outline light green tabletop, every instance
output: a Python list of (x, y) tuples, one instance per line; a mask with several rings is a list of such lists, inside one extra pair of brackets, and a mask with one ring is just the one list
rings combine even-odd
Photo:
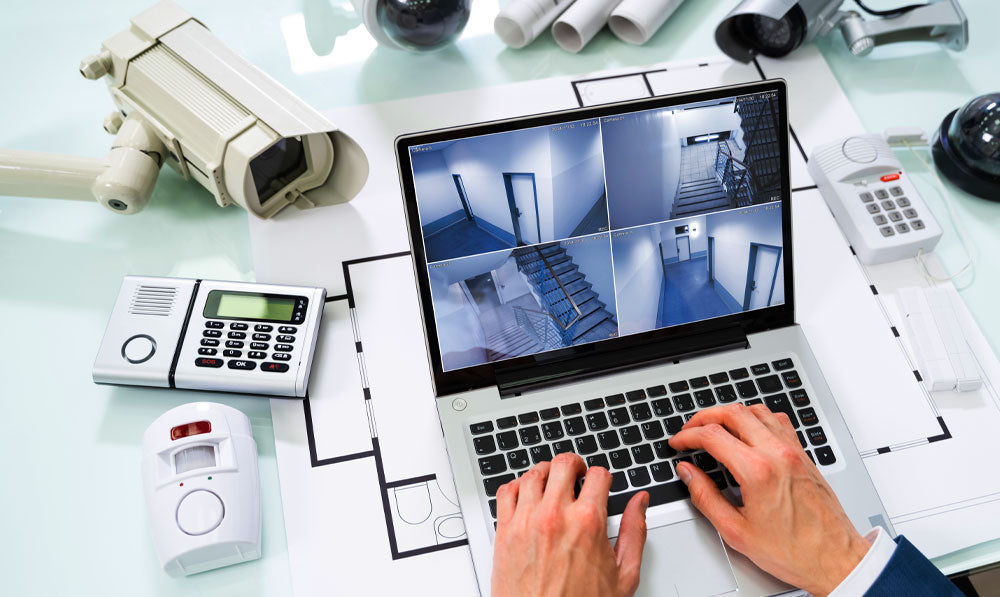
[[(0, 434), (4, 479), (0, 484), (1, 592), (11, 595), (281, 595), (290, 593), (290, 578), (269, 406), (265, 399), (205, 393), (94, 386), (90, 369), (123, 275), (138, 274), (253, 280), (246, 212), (216, 207), (207, 192), (165, 168), (147, 210), (135, 216), (116, 216), (94, 203), (0, 197), (0, 314), (4, 331), (0, 345)], [(689, 0), (645, 47), (629, 46), (605, 31), (577, 56), (560, 51), (548, 35), (521, 52), (507, 49), (490, 32), (497, 0), (475, 0), (472, 20), (458, 46), (433, 55), (418, 56), (374, 47), (345, 0), (183, 1), (179, 3), (213, 30), (219, 38), (319, 109), (566, 74), (717, 54), (711, 32), (734, 2)], [(149, 535), (139, 476), (142, 431), (159, 415), (178, 404), (199, 400), (224, 402), (250, 415), (260, 455), (264, 557), (259, 561), (182, 579), (171, 579), (160, 571)], [(0, 147), (100, 156), (108, 151), (110, 139), (100, 124), (112, 107), (105, 84), (80, 78), (76, 65), (150, 3), (145, 1), (6, 3), (0, 23), (0, 56), (5, 67), (0, 96)], [(961, 0), (969, 18), (972, 42), (965, 53), (953, 53), (926, 43), (879, 49), (865, 59), (851, 58), (838, 35), (818, 42), (864, 124), (873, 132), (895, 125), (916, 125), (932, 131), (946, 113), (976, 95), (998, 90), (994, 1)], [(1000, 277), (991, 257), (1000, 251), (1000, 206), (952, 190), (951, 197), (981, 256), (977, 279), (961, 293), (996, 350), (1000, 348), (1000, 311), (995, 309)], [(950, 573), (1000, 560), (1000, 540), (941, 558), (936, 562)], [(956, 236), (946, 234), (938, 251), (953, 268), (964, 261)], [(936, 213), (944, 213), (941, 201), (929, 183), (920, 189)], [(930, 179), (914, 160), (903, 162), (924, 183)], [(872, 1), (880, 8), (896, 2)]]

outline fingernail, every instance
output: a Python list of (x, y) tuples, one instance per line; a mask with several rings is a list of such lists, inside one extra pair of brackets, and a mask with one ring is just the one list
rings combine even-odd
[(690, 471), (685, 462), (684, 466), (677, 466), (679, 478), (680, 476), (681, 481), (688, 485), (690, 481), (692, 476)]
[(648, 507), (650, 499), (648, 492), (643, 492), (643, 496), (641, 499), (641, 503), (643, 510), (646, 510)]

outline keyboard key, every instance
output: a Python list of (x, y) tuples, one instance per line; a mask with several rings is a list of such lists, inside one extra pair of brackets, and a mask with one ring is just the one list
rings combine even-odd
[(824, 430), (820, 427), (814, 427), (805, 430), (810, 443), (814, 446), (819, 446), (827, 443), (827, 439)]
[(758, 394), (756, 386), (753, 381), (747, 380), (749, 381), (743, 381), (736, 384), (740, 397), (744, 399), (752, 398)]
[(631, 486), (636, 487), (643, 487), (649, 484), (651, 481), (647, 468), (643, 466), (628, 469), (627, 473)]
[(491, 512), (492, 517), (493, 517), (495, 521), (497, 518), (497, 508), (496, 499), (490, 499), (488, 503), (489, 503), (489, 507)]
[(518, 429), (522, 445), (527, 446), (533, 445), (541, 442), (541, 435), (538, 426), (532, 426), (530, 427)]
[(286, 343), (293, 343), (296, 337), (289, 335), (279, 335), (275, 338), (277, 342)]
[(613, 430), (596, 434), (601, 449), (606, 450), (612, 450), (619, 447), (621, 444), (617, 432)]
[(725, 476), (728, 482), (731, 487), (738, 488), (739, 484), (732, 475), (730, 471), (726, 470), (725, 472)]
[(499, 488), (503, 485), (515, 479), (515, 474), (506, 474), (495, 477), (487, 478), (483, 480), (485, 491), (488, 497), (495, 497)]
[(630, 406), (630, 410), (633, 420), (637, 422), (647, 420), (652, 418), (652, 413), (648, 404), (644, 403), (640, 403), (638, 404), (634, 404)]
[(208, 356), (212, 356), (217, 354), (217, 349), (213, 348), (205, 347), (201, 347), (197, 350), (199, 355)]
[(693, 378), (694, 379), (689, 380), (690, 386), (693, 389), (699, 389), (708, 387), (710, 384), (708, 378), (704, 376)]
[(795, 388), (800, 387), (802, 383), (800, 378), (796, 371), (792, 370), (794, 371), (783, 372), (782, 377), (787, 388)]
[(220, 329), (224, 327), (223, 322), (219, 321), (206, 321), (205, 326), (211, 329)]
[(513, 416), (509, 416), (507, 417), (502, 417), (496, 421), (498, 429), (506, 429), (517, 426), (516, 418)]
[(772, 365), (776, 371), (781, 371), (793, 368), (792, 360), (789, 358), (782, 358), (772, 362)]
[(726, 489), (727, 485), (725, 477), (722, 471), (716, 471), (708, 473), (709, 478), (713, 480), (720, 491)]
[(212, 347), (216, 347), (220, 344), (218, 339), (203, 338), (201, 341), (202, 346)]
[(751, 372), (755, 375), (762, 375), (766, 374), (770, 372), (770, 368), (767, 363), (762, 363), (755, 365), (751, 366)]
[(507, 472), (507, 467), (505, 457), (501, 454), (496, 454), (498, 455), (481, 458), (478, 461), (481, 473), (484, 476), (492, 476)]
[(511, 450), (518, 447), (517, 434), (513, 431), (507, 431), (496, 434), (497, 444), (501, 450)]
[(669, 384), (670, 391), (675, 393), (688, 391), (689, 387), (688, 383), (685, 379), (681, 381), (675, 382)]
[(737, 400), (737, 395), (735, 390), (732, 385), (723, 385), (715, 388), (716, 396), (720, 403), (729, 403)]
[(681, 412), (685, 412), (693, 410), (695, 406), (690, 394), (681, 394), (673, 398), (676, 409)]
[(875, 189), (875, 194), (876, 198), (881, 200), (885, 199), (889, 196), (887, 191), (883, 189), (877, 189), (876, 191)]
[(274, 353), (270, 356), (273, 360), (287, 361), (291, 359), (291, 355), (287, 353)]
[(714, 470), (718, 465), (717, 460), (709, 454), (705, 452), (694, 455), (694, 464), (706, 472)]
[(836, 462), (836, 458), (832, 449), (830, 446), (822, 446), (815, 449), (816, 460), (822, 465), (831, 465)]
[(527, 450), (521, 449), (507, 453), (508, 466), (512, 469), (520, 469), (527, 468), (530, 464)]
[(802, 448), (805, 449), (807, 446), (807, 442), (801, 430), (798, 431), (796, 431), (797, 436)]
[(675, 416), (673, 417), (667, 418), (664, 422), (666, 430), (669, 435), (674, 435), (679, 433), (684, 423), (683, 419), (679, 416)]
[[(668, 483), (652, 485), (641, 490), (649, 493), (649, 507), (689, 498), (690, 494), (682, 481), (675, 481)], [(611, 496), (609, 497), (607, 514), (611, 516), (623, 513), (628, 501), (640, 490), (636, 489)]]
[(685, 423), (689, 421), (694, 417), (696, 413), (690, 413), (683, 415), (684, 417), (684, 421)]
[(582, 409), (579, 403), (573, 403), (562, 406), (560, 410), (564, 416), (570, 416), (582, 413)]
[(813, 408), (809, 407), (798, 411), (798, 415), (800, 419), (802, 424), (806, 426), (812, 426), (818, 423), (818, 416)]
[(706, 408), (716, 404), (716, 401), (712, 390), (699, 390), (694, 393), (695, 400), (699, 407)]
[(604, 408), (604, 399), (600, 398), (584, 401), (584, 406), (587, 411), (599, 410)]
[(542, 445), (540, 446), (535, 446), (529, 449), (529, 452), (533, 463), (537, 464), (544, 461), (551, 461), (553, 457), (550, 447), (547, 445)]
[(224, 343), (226, 347), (232, 349), (242, 349), (244, 346), (244, 342), (236, 340), (228, 340)]
[(794, 406), (798, 407), (802, 407), (807, 406), (810, 402), (807, 394), (805, 390), (801, 389), (798, 389), (788, 392)]
[[(266, 358), (266, 353), (259, 351), (251, 351), (248, 353), (248, 357), (254, 359), (261, 359)], [(289, 366), (285, 364), (281, 364), (286, 368)]]
[(624, 394), (616, 394), (605, 397), (605, 402), (608, 407), (622, 405), (620, 404), (625, 404), (626, 400)]
[(620, 431), (622, 442), (627, 445), (631, 445), (636, 444), (642, 441), (641, 433), (638, 426), (634, 425), (622, 428)]
[(619, 471), (612, 474), (612, 482), (610, 490), (612, 492), (619, 492), (628, 489), (628, 483), (626, 473)]
[(254, 330), (258, 332), (269, 332), (273, 329), (271, 325), (263, 324), (258, 324), (254, 326)]
[(477, 435), (493, 431), (494, 427), (492, 421), (484, 421), (486, 422), (475, 423), (470, 425), (470, 430), (473, 435)]
[(714, 384), (718, 384), (725, 383), (729, 381), (729, 375), (725, 372), (720, 372), (709, 375), (709, 380)]
[(672, 448), (666, 440), (662, 440), (653, 442), (653, 448), (658, 459), (665, 460), (673, 457), (677, 454), (676, 450)]
[(640, 389), (626, 392), (625, 396), (629, 402), (635, 402), (645, 400), (647, 396), (644, 390)]
[(293, 350), (293, 346), (288, 344), (277, 344), (274, 346), (274, 350), (280, 352), (290, 352)]
[(586, 462), (588, 467), (598, 466), (610, 470), (611, 468), (608, 458), (605, 454), (598, 454), (586, 457)]
[(671, 402), (669, 398), (662, 398), (651, 402), (654, 414), (659, 417), (665, 417), (673, 414), (674, 410)]
[(777, 375), (769, 375), (757, 379), (757, 383), (761, 393), (766, 394), (771, 394), (782, 391), (783, 389), (781, 381)]
[(561, 424), (558, 420), (551, 422), (542, 424), (542, 434), (546, 441), (554, 441), (560, 439), (565, 435)]
[[(496, 451), (496, 445), (493, 436), (484, 436), (480, 437), (474, 438), (474, 447), (477, 455), (484, 455), (491, 454)], [(485, 476), (488, 473), (484, 473)]]
[(576, 438), (575, 445), (577, 453), (583, 455), (592, 454), (598, 451), (598, 446), (595, 438), (591, 435)]
[(231, 360), (227, 362), (228, 368), (238, 370), (251, 370), (255, 369), (257, 364), (253, 361), (239, 360)]
[(905, 197), (904, 197), (897, 199), (897, 204), (901, 207), (905, 208), (910, 207), (911, 203), (909, 199)]
[(284, 334), (296, 334), (297, 328), (293, 326), (281, 326), (278, 328), (278, 332)]
[(573, 450), (572, 440), (564, 440), (562, 441), (553, 442), (552, 447), (555, 454), (567, 453), (571, 453), (575, 450)]
[(609, 453), (610, 463), (614, 469), (622, 469), (630, 467), (633, 464), (628, 450), (623, 449), (621, 450), (616, 450)]
[(924, 223), (919, 218), (910, 222), (910, 226), (911, 226), (913, 230), (918, 230), (916, 231), (922, 230), (926, 227)]
[(195, 360), (195, 365), (199, 367), (218, 368), (223, 366), (224, 360), (217, 358), (202, 357)]
[(603, 412), (593, 413), (594, 414), (587, 415), (586, 419), (587, 425), (589, 430), (594, 432), (603, 430), (608, 428), (608, 421), (605, 414)]
[(520, 424), (525, 425), (535, 423), (539, 421), (539, 416), (537, 412), (531, 412), (518, 415), (518, 420)]
[(668, 393), (664, 385), (658, 385), (646, 389), (646, 392), (649, 397), (654, 398), (664, 396)]
[(203, 336), (209, 338), (217, 338), (221, 336), (221, 332), (217, 330), (211, 329), (207, 329), (203, 331)]
[(676, 462), (686, 462), (693, 465), (693, 458), (688, 451), (684, 451), (686, 452), (682, 452), (683, 456), (679, 456), (676, 460)]
[(608, 414), (611, 424), (617, 427), (627, 424), (631, 422), (626, 408), (616, 408), (608, 411)]
[(747, 407), (758, 404), (763, 404), (763, 400), (759, 398), (754, 398), (756, 399), (746, 400), (744, 403)]
[(572, 436), (580, 435), (586, 432), (586, 426), (583, 417), (578, 416), (576, 417), (572, 417), (564, 421), (565, 428), (567, 433)]
[(874, 198), (870, 192), (863, 192), (859, 194), (859, 196), (862, 201), (862, 202), (867, 203), (871, 202), (875, 199)]
[(652, 475), (653, 480), (657, 482), (664, 482), (670, 480), (674, 475), (672, 468), (668, 462), (658, 462), (657, 463), (651, 464), (649, 468)]
[(643, 423), (640, 426), (646, 440), (656, 440), (664, 437), (663, 427), (659, 421), (655, 420)]
[(749, 377), (749, 371), (745, 368), (740, 368), (736, 369), (728, 371), (730, 378), (735, 381)]
[(543, 409), (539, 411), (540, 418), (543, 420), (552, 420), (558, 418), (560, 415), (559, 409), (554, 407), (552, 408)]
[(266, 342), (270, 341), (271, 337), (269, 334), (261, 333), (254, 333), (251, 339), (255, 341)]
[(783, 412), (788, 416), (794, 428), (798, 428), (800, 425), (797, 417), (786, 395), (782, 394), (764, 397), (764, 403), (773, 413)]
[(649, 443), (631, 447), (631, 454), (634, 461), (638, 464), (646, 464), (654, 460), (653, 451)]

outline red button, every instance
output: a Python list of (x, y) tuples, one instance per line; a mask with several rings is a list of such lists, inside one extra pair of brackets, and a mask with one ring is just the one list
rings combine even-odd
[(195, 365), (199, 367), (204, 367), (217, 368), (222, 366), (224, 362), (220, 359), (214, 358), (200, 358), (195, 360)]
[(898, 173), (894, 173), (896, 174), (892, 174), (886, 175), (881, 177), (881, 181), (885, 182), (889, 182), (897, 180), (901, 177)]

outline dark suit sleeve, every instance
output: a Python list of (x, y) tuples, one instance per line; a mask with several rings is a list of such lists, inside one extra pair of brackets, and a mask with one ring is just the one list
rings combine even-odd
[(963, 597), (962, 593), (918, 550), (901, 535), (895, 539), (897, 546), (888, 563), (876, 580), (866, 593), (864, 597), (919, 597), (923, 596), (946, 597)]

